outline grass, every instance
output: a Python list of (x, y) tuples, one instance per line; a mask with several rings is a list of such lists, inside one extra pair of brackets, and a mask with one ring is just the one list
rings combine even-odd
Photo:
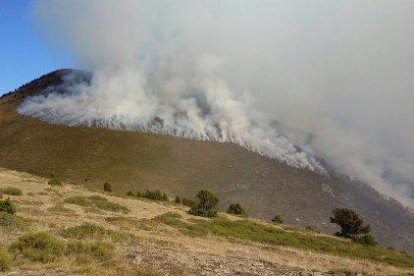
[(16, 187), (8, 187), (6, 188), (1, 190), (2, 193), (9, 195), (17, 196), (21, 196), (23, 194), (22, 190)]
[(7, 249), (2, 246), (0, 246), (0, 271), (6, 271), (11, 265), (13, 261), (13, 257)]
[(9, 248), (13, 251), (22, 254), (22, 256), (32, 261), (45, 263), (50, 262), (55, 260), (64, 253), (65, 246), (62, 240), (55, 236), (47, 232), (38, 232), (34, 233), (29, 233), (19, 237)]
[(89, 241), (71, 240), (67, 243), (66, 250), (66, 255), (75, 255), (78, 262), (83, 262), (88, 261), (91, 257), (99, 261), (106, 261), (110, 259), (114, 256), (115, 252), (115, 248), (113, 244), (105, 241)]
[(317, 236), (310, 233), (289, 232), (277, 228), (247, 220), (231, 221), (226, 219), (220, 218), (210, 220), (192, 219), (188, 222), (183, 221), (180, 215), (172, 212), (158, 216), (153, 220), (169, 225), (178, 229), (184, 234), (194, 236), (199, 236), (214, 235), (231, 239), (245, 240), (280, 246), (284, 246), (321, 253), (346, 257), (354, 259), (365, 259), (405, 268), (414, 268), (414, 257), (378, 246), (366, 246), (340, 239), (322, 236)]
[[(29, 233), (22, 236), (9, 247), (11, 251), (21, 255), (31, 261), (45, 263), (56, 261), (59, 257), (64, 256), (74, 257), (78, 263), (89, 263), (96, 259), (98, 262), (107, 261), (113, 257), (115, 253), (115, 246), (111, 243), (107, 241), (93, 241), (71, 240), (67, 242), (52, 234), (47, 232), (38, 232), (36, 233)], [(13, 258), (5, 249), (0, 248), (0, 271), (2, 267), (7, 268)]]
[(118, 212), (127, 213), (129, 210), (125, 207), (116, 203), (111, 202), (109, 201), (104, 197), (98, 195), (95, 195), (87, 197), (79, 196), (75, 196), (67, 198), (63, 201), (66, 203), (78, 205), (83, 207), (96, 208), (107, 211)]
[(71, 209), (68, 208), (63, 206), (62, 204), (58, 204), (54, 206), (47, 209), (47, 211), (56, 214), (72, 215), (76, 215), (76, 212)]
[(15, 215), (5, 212), (0, 212), (0, 229), (2, 230), (3, 234), (7, 232), (8, 233), (14, 233), (29, 229), (33, 226), (33, 221), (30, 219)]
[(114, 241), (118, 241), (127, 240), (129, 237), (129, 235), (104, 228), (98, 225), (93, 224), (89, 223), (85, 223), (80, 225), (59, 230), (58, 235), (64, 238), (77, 239), (94, 239), (99, 240), (106, 239), (110, 239)]

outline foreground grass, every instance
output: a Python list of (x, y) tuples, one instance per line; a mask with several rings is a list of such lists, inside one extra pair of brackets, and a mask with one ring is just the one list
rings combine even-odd
[(185, 222), (179, 214), (170, 212), (154, 218), (155, 221), (169, 225), (178, 229), (184, 234), (192, 236), (199, 236), (214, 235), (232, 239), (246, 240), (251, 241), (274, 245), (291, 247), (303, 250), (309, 250), (314, 252), (346, 257), (354, 259), (363, 259), (370, 260), (404, 268), (414, 268), (414, 257), (392, 250), (384, 248), (380, 246), (365, 246), (345, 240), (323, 236), (319, 236), (309, 233), (292, 232), (261, 224), (248, 220), (231, 221), (223, 218), (218, 218), (209, 220), (195, 219)]
[(90, 233), (98, 234), (102, 233), (103, 229), (88, 226), (69, 229), (65, 236), (71, 239), (64, 239), (47, 231), (27, 233), (21, 236), (9, 246), (9, 250), (0, 247), (0, 271), (8, 270), (14, 258), (21, 262), (25, 260), (31, 263), (38, 263), (46, 265), (52, 263), (53, 266), (61, 264), (65, 264), (71, 267), (78, 273), (88, 275), (158, 275), (150, 270), (136, 267), (127, 263), (122, 257), (117, 254), (116, 246), (109, 240), (84, 240), (84, 238), (96, 237)]
[(8, 252), (5, 248), (1, 246), (0, 249), (0, 271), (4, 271), (8, 269), (10, 267), (13, 260), (13, 255)]

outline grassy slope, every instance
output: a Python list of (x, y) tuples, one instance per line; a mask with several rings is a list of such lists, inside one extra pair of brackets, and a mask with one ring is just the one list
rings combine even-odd
[[(352, 276), (361, 271), (366, 275), (409, 275), (414, 272), (414, 257), (379, 247), (365, 247), (337, 238), (306, 231), (293, 230), (256, 220), (244, 219), (222, 214), (216, 219), (202, 219), (188, 215), (184, 206), (171, 203), (157, 203), (139, 199), (112, 196), (98, 192), (90, 192), (78, 185), (47, 186), (47, 180), (29, 175), (0, 169), (0, 188), (16, 187), (23, 191), (23, 195), (10, 197), (17, 206), (17, 213), (12, 224), (2, 225), (2, 234), (0, 240), (1, 248), (10, 248), (16, 257), (9, 269), (11, 273), (22, 275), (64, 275), (73, 274), (100, 275), (232, 275), (236, 273), (243, 275), (310, 275), (310, 271), (321, 273), (316, 275), (340, 275), (345, 272)], [(89, 205), (83, 202), (96, 202), (104, 202), (123, 207), (109, 209), (99, 205), (92, 211)], [(75, 197), (79, 200), (67, 200)], [(44, 248), (38, 245), (44, 243)]]
[(336, 207), (345, 206), (357, 209), (370, 223), (378, 239), (386, 244), (412, 251), (414, 247), (414, 216), (405, 211), (396, 204), (385, 200), (364, 185), (348, 182), (344, 179), (323, 177), (302, 170), (298, 170), (248, 151), (235, 145), (194, 141), (159, 135), (144, 133), (123, 132), (111, 130), (53, 125), (34, 119), (17, 115), (15, 109), (25, 96), (38, 93), (47, 85), (59, 82), (58, 73), (50, 75), (19, 90), (14, 94), (0, 100), (0, 166), (28, 172), (47, 177), (53, 174), (65, 180), (80, 183), (90, 188), (100, 188), (105, 181), (110, 182), (114, 191), (123, 194), (130, 190), (160, 189), (171, 195), (192, 196), (203, 187), (219, 194), (223, 209), (231, 202), (241, 202), (254, 217), (269, 218), (279, 213), (288, 223), (308, 225), (330, 232), (336, 231), (328, 222), (331, 210)]

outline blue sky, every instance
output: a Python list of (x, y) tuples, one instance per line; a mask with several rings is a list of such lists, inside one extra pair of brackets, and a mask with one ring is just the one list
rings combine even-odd
[(21, 85), (48, 72), (65, 67), (74, 67), (68, 54), (62, 53), (58, 53), (50, 51), (40, 35), (40, 29), (33, 14), (33, 0), (1, 0), (0, 5), (0, 95), (15, 89)]

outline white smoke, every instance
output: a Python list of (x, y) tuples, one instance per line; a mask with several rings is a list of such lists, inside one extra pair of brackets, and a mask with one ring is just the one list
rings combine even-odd
[[(414, 104), (414, 16), (414, 2), (399, 0), (336, 1), (322, 0), (317, 1), (215, 0), (206, 1), (196, 0), (125, 0), (121, 1), (101, 0), (43, 0), (36, 3), (35, 8), (48, 39), (54, 47), (72, 51), (83, 68), (95, 72), (90, 85), (72, 85), (70, 94), (52, 93), (48, 96), (29, 99), (19, 108), (21, 113), (50, 121), (72, 125), (100, 125), (104, 127), (151, 131), (205, 140), (230, 141), (298, 167), (318, 168), (309, 146), (336, 168), (369, 184), (383, 193), (413, 207), (414, 171), (414, 125), (411, 121)], [(291, 142), (271, 126), (270, 118), (311, 134), (306, 153)]]

